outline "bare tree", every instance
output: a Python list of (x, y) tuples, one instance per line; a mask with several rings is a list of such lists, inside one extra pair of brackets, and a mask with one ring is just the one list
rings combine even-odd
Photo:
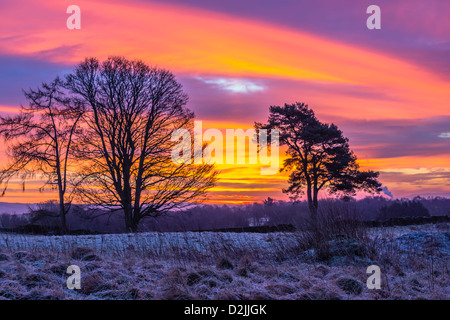
[(76, 67), (75, 71), (67, 77), (67, 87), (89, 106), (83, 116), (84, 131), (79, 142), (77, 155), (80, 160), (79, 181), (76, 187), (79, 196), (85, 202), (113, 210), (123, 210), (125, 217), (125, 224), (128, 232), (136, 232), (141, 219), (145, 217), (155, 217), (172, 210), (181, 208), (191, 203), (202, 201), (208, 189), (215, 185), (217, 175), (212, 165), (206, 164), (195, 165), (188, 163), (174, 164), (171, 158), (171, 152), (176, 142), (171, 141), (171, 133), (177, 129), (191, 128), (194, 114), (185, 107), (188, 98), (171, 72), (161, 69), (149, 67), (141, 61), (131, 61), (121, 57), (112, 57), (101, 63), (95, 58), (87, 59)]
[(3, 186), (2, 196), (4, 195), (12, 178), (20, 176), (23, 180), (24, 186), (26, 177), (40, 173), (46, 178), (46, 184), (58, 190), (59, 214), (62, 232), (66, 232), (66, 215), (70, 209), (71, 199), (67, 196), (68, 174), (68, 169), (74, 137), (83, 111), (83, 107), (80, 101), (70, 99), (64, 91), (63, 82), (59, 77), (50, 83), (44, 83), (41, 88), (24, 92), (26, 98), (29, 102), (29, 106), (21, 106), (20, 115), (0, 117), (0, 136), (8, 143), (8, 154), (11, 160), (10, 164), (0, 171), (0, 182)]

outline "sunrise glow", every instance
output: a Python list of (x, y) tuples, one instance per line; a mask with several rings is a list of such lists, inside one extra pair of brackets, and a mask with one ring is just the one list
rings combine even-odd
[[(81, 30), (67, 30), (66, 25), (68, 2), (27, 0), (27, 5), (12, 1), (2, 1), (2, 10), (8, 11), (0, 23), (0, 112), (7, 115), (17, 112), (21, 103), (25, 103), (21, 90), (35, 87), (57, 75), (64, 75), (86, 57), (106, 58), (111, 55), (121, 55), (172, 70), (190, 97), (188, 105), (203, 122), (203, 129), (216, 128), (224, 132), (229, 128), (251, 129), (255, 121), (262, 122), (267, 120), (269, 106), (299, 101), (309, 104), (321, 121), (336, 123), (350, 140), (350, 145), (357, 155), (362, 168), (381, 171), (380, 181), (397, 197), (419, 194), (434, 195), (450, 195), (450, 68), (448, 56), (450, 5), (437, 9), (433, 19), (417, 10), (411, 10), (409, 20), (393, 3), (384, 1), (383, 30), (371, 31), (365, 27), (365, 4), (357, 5), (344, 14), (347, 18), (342, 23), (354, 31), (341, 36), (326, 22), (332, 11), (312, 8), (302, 11), (296, 1), (284, 1), (280, 12), (298, 10), (298, 20), (305, 14), (324, 16), (319, 28), (313, 28), (294, 19), (285, 22), (271, 18), (272, 10), (242, 13), (204, 2), (160, 1), (76, 1), (82, 12)], [(217, 166), (221, 172), (219, 184), (209, 193), (208, 201), (214, 203), (252, 203), (266, 198), (289, 199), (281, 191), (287, 184), (287, 173), (281, 173), (271, 176), (260, 175), (260, 165), (226, 164)], [(0, 201), (9, 202), (37, 202), (55, 198), (56, 194), (48, 190), (39, 190), (40, 184), (37, 179), (26, 184), (25, 191), (20, 180), (11, 182), (9, 190)], [(1, 143), (2, 163), (6, 163), (5, 146)], [(402, 42), (403, 38), (412, 39), (411, 49)], [(280, 164), (285, 156), (281, 151)]]

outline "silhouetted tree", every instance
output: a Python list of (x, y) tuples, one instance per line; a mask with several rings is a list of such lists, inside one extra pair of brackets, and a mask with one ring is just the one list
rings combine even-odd
[(67, 87), (89, 106), (83, 116), (84, 131), (79, 140), (77, 156), (80, 160), (80, 180), (76, 188), (80, 197), (86, 202), (112, 210), (123, 210), (125, 217), (125, 224), (128, 232), (136, 232), (141, 219), (145, 217), (155, 217), (174, 209), (179, 209), (193, 202), (199, 202), (204, 198), (206, 191), (216, 183), (216, 173), (212, 165), (205, 164), (195, 165), (188, 163), (173, 164), (171, 157), (172, 148), (179, 142), (170, 141), (172, 132), (177, 129), (192, 128), (194, 114), (185, 107), (188, 98), (171, 72), (161, 69), (149, 67), (141, 61), (131, 61), (121, 57), (112, 57), (101, 63), (95, 58), (87, 59), (77, 67), (73, 73), (67, 76)]
[(24, 92), (26, 98), (29, 102), (29, 106), (21, 106), (20, 115), (0, 117), (0, 136), (9, 144), (8, 151), (11, 161), (0, 173), (0, 181), (3, 185), (3, 196), (11, 178), (19, 176), (23, 179), (24, 189), (26, 178), (37, 173), (43, 174), (46, 178), (46, 184), (58, 189), (59, 199), (59, 214), (62, 232), (66, 232), (66, 215), (70, 209), (71, 198), (67, 196), (68, 174), (68, 169), (74, 137), (83, 111), (83, 106), (80, 101), (69, 98), (64, 91), (63, 82), (59, 77), (50, 83), (44, 83), (41, 88)]
[(263, 200), (263, 204), (268, 207), (269, 207), (273, 206), (276, 202), (276, 200), (270, 197), (267, 197), (269, 198)]
[(271, 106), (267, 124), (255, 123), (255, 129), (278, 129), (280, 133), (280, 145), (287, 146), (287, 156), (280, 171), (291, 171), (288, 188), (282, 192), (289, 193), (294, 200), (305, 190), (312, 218), (316, 219), (319, 191), (326, 189), (332, 194), (354, 195), (358, 189), (370, 192), (379, 192), (381, 184), (377, 181), (378, 173), (371, 171), (361, 171), (356, 161), (356, 157), (349, 147), (348, 139), (344, 137), (342, 133), (335, 124), (326, 124), (319, 121), (312, 110), (305, 103), (297, 103), (293, 104), (287, 104), (283, 107), (277, 106)]

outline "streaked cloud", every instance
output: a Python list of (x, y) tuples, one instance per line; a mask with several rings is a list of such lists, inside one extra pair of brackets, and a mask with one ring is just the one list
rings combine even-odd
[(198, 77), (197, 79), (207, 84), (211, 84), (223, 90), (228, 91), (235, 93), (251, 93), (265, 90), (264, 86), (255, 83), (249, 80), (243, 79), (234, 79), (220, 78), (216, 79), (212, 78), (206, 78)]
[(438, 172), (439, 173), (450, 172), (450, 169), (444, 168), (384, 168), (386, 169), (381, 169), (380, 172), (393, 173), (398, 173), (411, 175), (424, 174), (434, 173)]

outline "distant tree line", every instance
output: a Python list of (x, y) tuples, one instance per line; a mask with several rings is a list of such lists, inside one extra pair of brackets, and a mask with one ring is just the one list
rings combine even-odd
[[(232, 206), (226, 205), (199, 204), (191, 208), (186, 208), (181, 212), (172, 212), (155, 219), (145, 219), (140, 224), (140, 230), (164, 232), (210, 230), (232, 228), (243, 228), (255, 226), (268, 226), (291, 225), (298, 230), (303, 230), (308, 227), (309, 210), (307, 201), (288, 202), (272, 199), (272, 201), (247, 205)], [(396, 200), (388, 199), (378, 196), (357, 200), (345, 201), (334, 199), (319, 200), (320, 204), (319, 215), (323, 212), (334, 215), (343, 220), (349, 220), (354, 219), (379, 225), (396, 219), (402, 222), (415, 221), (420, 218), (450, 216), (450, 199), (437, 197), (433, 198), (400, 199)], [(107, 210), (94, 210), (88, 206), (80, 205), (72, 205), (67, 221), (68, 226), (74, 232), (86, 232), (119, 233), (126, 232), (123, 213), (111, 214), (106, 214)], [(58, 211), (59, 207), (57, 202), (40, 203), (37, 208), (32, 208), (28, 214), (13, 215), (9, 214), (0, 214), (0, 228), (22, 230), (26, 232), (33, 229), (20, 229), (31, 225), (35, 225), (34, 231), (46, 233), (53, 232), (59, 227)], [(398, 204), (405, 208), (412, 207), (423, 208), (419, 210), (397, 212)], [(385, 209), (389, 208), (389, 215), (385, 215)]]

